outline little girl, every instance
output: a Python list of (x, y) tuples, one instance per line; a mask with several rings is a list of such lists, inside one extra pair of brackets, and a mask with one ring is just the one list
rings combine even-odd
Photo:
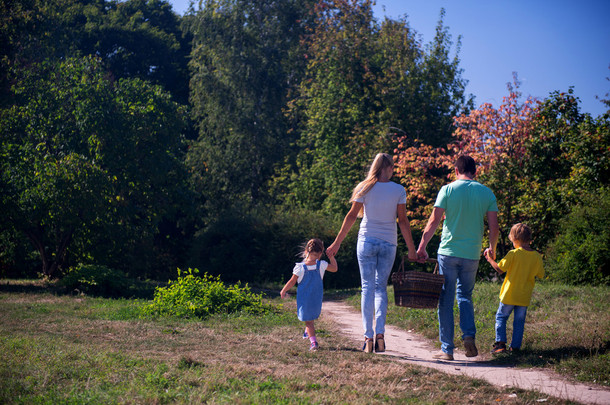
[(324, 247), (323, 242), (319, 239), (312, 239), (307, 242), (301, 255), (304, 259), (303, 262), (297, 263), (295, 265), (292, 276), (281, 291), (281, 298), (285, 298), (287, 293), (298, 281), (297, 296), (297, 302), (298, 320), (305, 322), (306, 327), (304, 337), (309, 337), (311, 343), (310, 350), (315, 351), (319, 346), (315, 335), (314, 320), (318, 318), (321, 312), (323, 295), (323, 285), (322, 280), (325, 271), (337, 272), (338, 268), (334, 255), (329, 256), (330, 263), (320, 260), (324, 252)]

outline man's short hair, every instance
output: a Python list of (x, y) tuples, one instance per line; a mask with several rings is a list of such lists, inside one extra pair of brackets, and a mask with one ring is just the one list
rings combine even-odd
[(459, 174), (467, 174), (476, 175), (476, 163), (472, 157), (465, 155), (461, 155), (463, 156), (458, 157), (457, 162), (456, 160), (455, 166), (457, 169)]

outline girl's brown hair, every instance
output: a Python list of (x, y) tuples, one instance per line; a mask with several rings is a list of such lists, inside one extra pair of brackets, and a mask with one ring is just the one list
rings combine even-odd
[(323, 242), (319, 239), (317, 238), (313, 238), (315, 239), (311, 239), (302, 246), (303, 251), (302, 249), (301, 257), (305, 259), (308, 255), (308, 254), (313, 252), (315, 253), (320, 252), (324, 252), (324, 246)]
[(513, 225), (508, 236), (511, 241), (517, 241), (525, 243), (531, 242), (532, 236), (532, 231), (527, 225), (522, 223), (520, 223)]

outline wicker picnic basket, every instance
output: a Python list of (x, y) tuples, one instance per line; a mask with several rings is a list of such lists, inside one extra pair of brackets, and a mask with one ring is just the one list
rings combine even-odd
[(395, 305), (404, 307), (417, 308), (437, 308), (440, 293), (444, 283), (444, 276), (438, 273), (438, 264), (436, 259), (428, 259), (426, 263), (435, 263), (434, 272), (430, 273), (422, 271), (405, 271), (404, 266), (405, 259), (403, 256), (399, 271), (392, 273), (392, 282), (394, 287)]

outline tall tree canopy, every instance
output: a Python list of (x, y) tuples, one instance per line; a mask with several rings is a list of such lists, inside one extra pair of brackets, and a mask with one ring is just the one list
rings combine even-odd
[[(478, 162), (477, 179), (491, 188), (498, 198), (499, 212), (502, 240), (500, 246), (501, 252), (511, 248), (507, 237), (511, 226), (518, 222), (527, 222), (535, 231), (534, 245), (542, 251), (555, 238), (561, 219), (589, 195), (608, 185), (609, 173), (609, 149), (608, 113), (594, 121), (588, 114), (579, 113), (578, 100), (571, 89), (567, 92), (555, 92), (540, 103), (530, 98), (522, 102), (516, 73), (512, 82), (507, 85), (509, 94), (498, 108), (486, 103), (466, 114), (456, 116), (452, 143), (437, 148), (424, 144), (397, 150), (397, 173), (402, 182), (409, 190), (408, 211), (418, 220), (425, 221), (440, 187), (452, 179), (453, 162), (459, 154), (470, 154)], [(409, 139), (400, 139), (406, 143)]]
[[(159, 87), (137, 79), (110, 80), (99, 59), (91, 57), (67, 58), (61, 62), (49, 61), (32, 65), (28, 70), (16, 72), (13, 89), (14, 105), (0, 111), (0, 207), (2, 224), (24, 232), (40, 254), (43, 274), (53, 278), (64, 263), (68, 249), (75, 239), (82, 248), (79, 259), (84, 261), (95, 259), (105, 263), (119, 251), (127, 251), (141, 240), (152, 236), (161, 217), (170, 210), (184, 178), (181, 162), (181, 139), (179, 134), (185, 128), (185, 109), (171, 100), (171, 96)], [(107, 248), (103, 256), (92, 258), (91, 254), (100, 242)]]
[(285, 150), (291, 139), (288, 135), (288, 122), (283, 112), (289, 92), (300, 81), (301, 61), (299, 40), (307, 20), (306, 10), (311, 2), (296, 0), (285, 1), (263, 0), (254, 2), (245, 0), (209, 0), (204, 3), (201, 11), (187, 20), (186, 25), (193, 37), (193, 49), (191, 57), (191, 99), (193, 116), (199, 131), (198, 139), (191, 145), (187, 162), (193, 173), (195, 182), (206, 196), (209, 206), (216, 210), (232, 205), (255, 204), (265, 199), (264, 187), (273, 171), (274, 165), (283, 158)]
[(117, 78), (140, 78), (162, 86), (183, 104), (188, 102), (188, 81), (187, 60), (189, 39), (181, 34), (179, 17), (173, 12), (169, 3), (163, 0), (129, 0), (122, 2), (115, 0), (52, 0), (48, 1), (34, 0), (0, 0), (0, 67), (2, 87), (5, 95), (10, 95), (7, 73), (10, 66), (26, 66), (31, 63), (49, 59), (94, 55), (102, 59), (105, 67)]
[(359, 0), (320, 1), (316, 6), (314, 28), (305, 40), (307, 63), (306, 75), (295, 98), (290, 102), (291, 114), (298, 120), (300, 137), (293, 167), (293, 175), (289, 179), (287, 200), (314, 210), (322, 209), (329, 213), (343, 213), (352, 189), (364, 175), (365, 166), (379, 151), (391, 151), (397, 146), (397, 134), (406, 135), (413, 142), (417, 140), (437, 145), (450, 140), (452, 116), (470, 107), (464, 94), (465, 82), (461, 77), (458, 57), (450, 58), (451, 40), (441, 16), (435, 39), (424, 50), (406, 21), (384, 20), (381, 24), (373, 18), (371, 2)]

